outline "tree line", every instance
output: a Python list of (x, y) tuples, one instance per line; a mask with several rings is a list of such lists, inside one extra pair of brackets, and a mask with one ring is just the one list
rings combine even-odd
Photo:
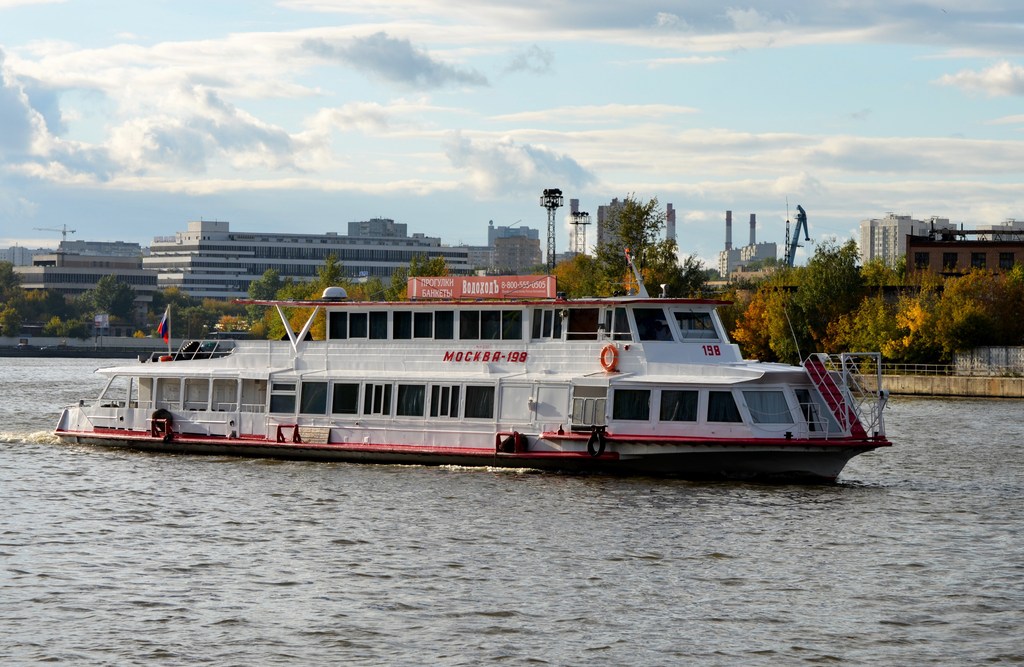
[[(695, 254), (680, 258), (676, 241), (663, 238), (665, 215), (656, 198), (644, 202), (629, 195), (606, 228), (605, 239), (591, 255), (578, 255), (555, 266), (558, 289), (570, 298), (611, 296), (639, 291), (625, 253), (627, 248), (650, 295), (715, 298), (730, 302), (718, 309), (727, 330), (748, 358), (796, 363), (813, 352), (877, 351), (886, 361), (908, 363), (949, 363), (955, 353), (981, 346), (1024, 346), (1024, 264), (998, 275), (979, 270), (960, 276), (943, 278), (927, 272), (907, 271), (903, 263), (893, 268), (877, 260), (861, 265), (855, 241), (820, 243), (805, 266), (791, 268), (779, 263), (770, 275), (756, 284), (734, 283), (715, 291), (708, 286), (714, 275)], [(0, 335), (16, 336), (25, 322), (43, 322), (43, 335), (86, 338), (94, 313), (109, 313), (113, 322), (131, 322), (135, 290), (110, 275), (100, 280), (96, 288), (72, 300), (46, 290), (22, 290), (10, 263), (0, 263)], [(408, 267), (394, 272), (388, 281), (375, 277), (356, 282), (346, 277), (342, 263), (329, 256), (313, 281), (296, 281), (269, 270), (249, 285), (249, 300), (303, 301), (318, 298), (326, 287), (342, 286), (352, 300), (403, 300), (406, 296), (406, 279), (415, 276), (444, 276), (449, 272), (443, 258), (415, 258)], [(256, 338), (281, 338), (285, 332), (273, 309), (207, 299), (199, 303), (175, 287), (155, 293), (145, 328), (135, 332), (137, 336), (153, 335), (166, 305), (174, 309), (173, 336), (189, 338), (200, 337), (212, 331), (244, 331)], [(299, 330), (309, 310), (297, 306), (286, 310), (294, 330)], [(313, 337), (322, 337), (325, 325), (322, 315), (313, 325)]]

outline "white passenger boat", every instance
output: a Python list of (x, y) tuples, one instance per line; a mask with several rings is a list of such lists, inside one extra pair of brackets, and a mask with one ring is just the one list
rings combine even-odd
[[(162, 358), (97, 371), (110, 378), (98, 398), (64, 409), (55, 432), (62, 440), (164, 452), (403, 464), (487, 466), (707, 478), (833, 481), (852, 456), (887, 446), (882, 415), (885, 401), (880, 374), (867, 385), (859, 374), (865, 355), (812, 355), (800, 366), (742, 360), (738, 347), (729, 342), (715, 309), (722, 301), (633, 296), (568, 300), (555, 295), (553, 277), (411, 279), (408, 302), (351, 302), (340, 288), (329, 288), (319, 300), (308, 302), (247, 302), (277, 308), (287, 332), (286, 340), (192, 341)], [(306, 324), (298, 333), (288, 324), (287, 309), (309, 308)], [(880, 367), (876, 354), (866, 356), (875, 373)], [(325, 331), (320, 340), (311, 339), (313, 329)]]

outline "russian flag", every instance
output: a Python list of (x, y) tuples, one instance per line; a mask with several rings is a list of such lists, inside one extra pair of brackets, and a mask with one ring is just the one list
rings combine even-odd
[(169, 343), (170, 333), (169, 304), (166, 308), (162, 318), (157, 328), (157, 332), (162, 338), (165, 343)]

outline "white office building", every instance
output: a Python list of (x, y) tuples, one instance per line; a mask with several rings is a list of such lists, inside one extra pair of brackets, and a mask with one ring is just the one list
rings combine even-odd
[[(154, 239), (148, 256), (143, 258), (144, 268), (158, 272), (159, 288), (177, 287), (195, 298), (233, 299), (247, 296), (250, 282), (259, 278), (269, 269), (277, 270), (281, 277), (304, 281), (313, 280), (329, 255), (335, 255), (349, 278), (380, 277), (386, 281), (397, 268), (406, 268), (415, 257), (432, 259), (443, 256), (451, 274), (466, 274), (470, 273), (469, 253), (466, 248), (442, 246), (439, 238), (418, 234), (406, 235), (405, 226), (383, 218), (365, 222), (349, 223), (350, 235), (267, 232), (233, 232), (226, 221), (189, 221), (187, 231)], [(351, 236), (353, 229), (368, 235)]]

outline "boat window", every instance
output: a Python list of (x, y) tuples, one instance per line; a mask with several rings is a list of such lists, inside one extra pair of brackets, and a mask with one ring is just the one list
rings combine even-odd
[(465, 310), (460, 312), (460, 339), (467, 340), (521, 340), (523, 335), (522, 310)]
[(368, 322), (367, 313), (363, 312), (351, 313), (349, 317), (349, 338), (367, 338), (367, 332)]
[(358, 414), (358, 405), (359, 385), (356, 383), (335, 383), (333, 389), (332, 414)]
[(393, 339), (412, 339), (412, 313), (408, 311), (397, 311), (393, 313)]
[(289, 383), (273, 382), (271, 387), (270, 412), (275, 413), (295, 413), (295, 403), (296, 383)]
[(430, 412), (430, 417), (446, 417), (457, 418), (459, 413), (459, 400), (460, 386), (445, 386), (435, 385), (431, 387)]
[(599, 309), (595, 308), (575, 308), (568, 310), (567, 340), (596, 340), (597, 336), (599, 320)]
[(612, 418), (618, 420), (637, 420), (648, 421), (650, 416), (650, 390), (616, 389), (613, 394)]
[(634, 308), (633, 312), (637, 327), (638, 334), (640, 341), (669, 341), (674, 340), (663, 308)]
[(328, 337), (331, 339), (346, 339), (348, 336), (348, 313), (345, 311), (332, 311), (328, 313), (328, 320), (329, 324), (328, 329)]
[(460, 320), (460, 325), (459, 338), (462, 340), (474, 340), (479, 339), (480, 317), (480, 312), (473, 310), (464, 310), (459, 312)]
[(697, 409), (699, 392), (694, 390), (662, 390), (660, 404), (660, 421), (697, 421)]
[(465, 412), (464, 416), (467, 418), (476, 418), (489, 419), (493, 418), (494, 410), (494, 386), (471, 386), (465, 387)]
[(387, 311), (373, 311), (369, 313), (369, 339), (387, 339), (388, 335), (387, 328)]
[(139, 403), (138, 407), (143, 408), (148, 408), (153, 407), (153, 383), (154, 379), (140, 377), (138, 383), (139, 399)]
[(181, 383), (180, 378), (159, 378), (157, 381), (157, 403), (155, 407), (159, 408), (174, 409), (180, 407), (180, 400)]
[(480, 334), (479, 338), (485, 340), (501, 340), (501, 311), (491, 310), (485, 310), (480, 313)]
[(454, 338), (454, 311), (436, 311), (434, 314), (434, 338), (439, 339), (450, 340)]
[(743, 391), (743, 396), (754, 423), (789, 424), (794, 423), (793, 417), (783, 391), (753, 390)]
[(629, 341), (633, 339), (629, 327), (625, 308), (620, 307), (606, 312), (606, 328), (609, 338), (613, 340)]
[(743, 422), (731, 391), (709, 391), (707, 421), (712, 422)]
[(327, 410), (327, 394), (328, 382), (303, 382), (301, 386), (300, 407), (299, 412), (302, 414), (326, 414)]
[(425, 338), (430, 339), (433, 335), (433, 318), (434, 314), (431, 312), (415, 312), (414, 317), (413, 338)]
[(605, 419), (607, 390), (607, 386), (582, 386), (578, 385), (573, 388), (571, 423), (571, 428), (588, 428), (593, 425), (605, 425)]
[(391, 384), (367, 384), (365, 390), (364, 395), (363, 414), (368, 415), (390, 415), (391, 411), (391, 394), (392, 388)]
[(560, 339), (562, 331), (562, 319), (559, 310), (543, 309), (533, 309), (531, 317), (531, 338), (536, 339), (544, 339), (551, 338)]
[(719, 337), (715, 329), (710, 312), (672, 311), (681, 333), (683, 339), (718, 339)]
[(238, 382), (233, 379), (214, 379), (212, 385), (212, 409), (216, 411), (232, 411), (236, 409), (237, 402)]
[(425, 395), (425, 385), (408, 385), (398, 384), (397, 393), (396, 416), (417, 416), (421, 417), (424, 415)]
[(501, 319), (502, 333), (501, 338), (504, 340), (521, 340), (523, 336), (523, 326), (522, 319), (523, 311), (518, 310), (505, 310), (501, 311)]
[(208, 406), (209, 392), (209, 380), (205, 378), (187, 378), (185, 382), (185, 403), (184, 408), (187, 410), (206, 410)]

